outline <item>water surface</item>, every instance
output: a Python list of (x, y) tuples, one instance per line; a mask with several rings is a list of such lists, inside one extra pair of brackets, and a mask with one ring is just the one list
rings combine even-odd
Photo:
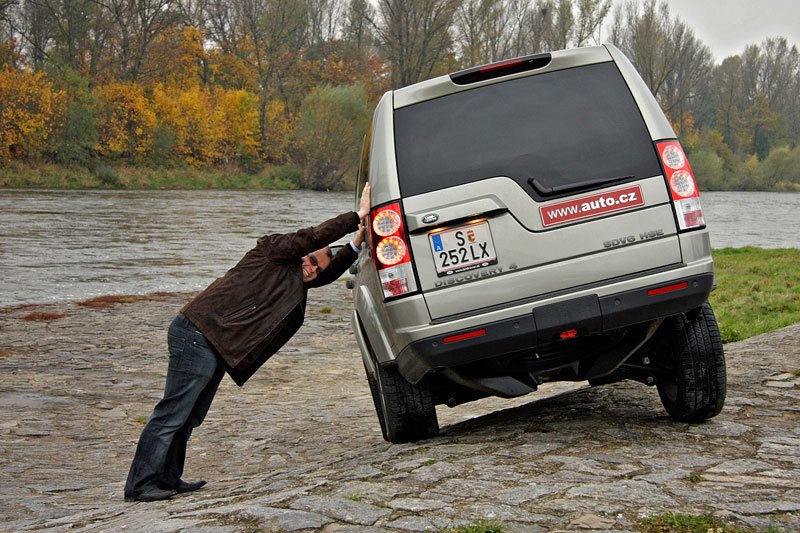
[[(0, 190), (0, 306), (79, 299), (106, 294), (144, 294), (157, 291), (188, 291), (201, 289), (232, 266), (264, 234), (290, 231), (315, 224), (353, 208), (353, 193), (321, 193), (305, 191), (55, 191)], [(705, 215), (711, 231), (712, 244), (715, 248), (731, 246), (791, 247), (800, 248), (800, 193), (705, 193), (702, 197)]]

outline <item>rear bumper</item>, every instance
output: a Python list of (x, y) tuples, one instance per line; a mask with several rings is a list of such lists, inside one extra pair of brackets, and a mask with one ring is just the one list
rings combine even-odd
[(563, 334), (581, 336), (599, 334), (692, 310), (706, 302), (714, 284), (714, 273), (704, 273), (688, 277), (672, 279), (668, 282), (604, 296), (588, 295), (534, 308), (533, 312), (520, 316), (418, 340), (407, 345), (395, 358), (401, 374), (412, 383), (417, 383), (429, 372), (457, 366), (558, 342)]

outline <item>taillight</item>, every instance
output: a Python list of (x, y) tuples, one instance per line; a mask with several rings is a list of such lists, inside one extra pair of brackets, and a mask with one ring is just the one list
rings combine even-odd
[(399, 202), (372, 209), (370, 219), (373, 260), (379, 275), (385, 298), (389, 298), (407, 295), (417, 290), (417, 285), (411, 262), (411, 253), (407, 243), (407, 237), (403, 223), (401, 206)]
[(686, 156), (679, 142), (675, 141), (658, 142), (656, 145), (669, 187), (680, 230), (694, 229), (705, 225), (697, 184)]

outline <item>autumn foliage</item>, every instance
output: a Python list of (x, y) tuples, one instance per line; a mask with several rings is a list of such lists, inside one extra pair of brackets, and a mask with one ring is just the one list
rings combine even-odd
[(62, 117), (63, 112), (64, 94), (54, 89), (53, 85), (43, 73), (36, 73), (26, 70), (18, 70), (6, 67), (0, 70), (0, 136), (0, 164), (14, 158), (30, 157), (40, 154)]
[(292, 185), (320, 189), (347, 188), (353, 181), (354, 165), (372, 108), (386, 90), (463, 68), (538, 52), (612, 42), (630, 58), (675, 126), (704, 189), (745, 188), (800, 190), (800, 52), (783, 38), (769, 38), (715, 64), (710, 50), (663, 1), (627, 2), (611, 17), (611, 3), (604, 0), (278, 0), (199, 2), (167, 0), (70, 1), (0, 0), (0, 166), (43, 162), (74, 166), (97, 177), (106, 186), (120, 186), (113, 169), (123, 167), (218, 169), (242, 171), (251, 176), (287, 168)]

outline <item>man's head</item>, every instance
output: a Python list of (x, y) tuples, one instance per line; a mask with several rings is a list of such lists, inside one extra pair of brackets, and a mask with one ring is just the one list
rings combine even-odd
[(302, 258), (302, 263), (303, 281), (308, 282), (312, 281), (323, 271), (329, 266), (331, 259), (331, 253), (330, 248), (326, 246), (307, 255)]

